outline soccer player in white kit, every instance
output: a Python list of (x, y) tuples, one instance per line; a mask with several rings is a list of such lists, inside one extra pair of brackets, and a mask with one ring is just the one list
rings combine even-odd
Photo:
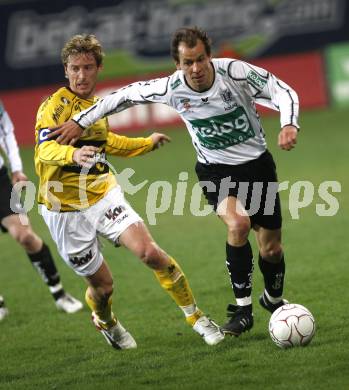
[(248, 237), (252, 228), (255, 232), (259, 251), (258, 264), (264, 278), (265, 288), (259, 300), (261, 306), (271, 312), (287, 302), (283, 297), (285, 266), (281, 237), (282, 220), (279, 196), (277, 192), (277, 178), (274, 160), (267, 148), (265, 137), (255, 103), (280, 111), (281, 130), (278, 136), (278, 144), (284, 150), (290, 150), (295, 146), (298, 130), (298, 96), (293, 89), (268, 71), (240, 60), (228, 58), (212, 58), (210, 40), (205, 32), (196, 28), (180, 28), (173, 35), (171, 50), (177, 69), (172, 75), (158, 79), (134, 83), (110, 94), (88, 109), (76, 115), (52, 134), (61, 143), (74, 142), (86, 128), (99, 119), (138, 104), (162, 103), (173, 107), (184, 121), (197, 154), (196, 171), (205, 195), (227, 228), (226, 263), (237, 305), (228, 304), (228, 322), (222, 327), (225, 333), (237, 336), (253, 327), (253, 317), (251, 293), (252, 286), (253, 254)]
[[(82, 303), (64, 291), (60, 277), (49, 248), (33, 230), (24, 209), (22, 207), (15, 191), (12, 186), (18, 183), (24, 183), (28, 180), (26, 175), (23, 172), (23, 166), (14, 132), (14, 126), (9, 115), (5, 109), (4, 105), (0, 102), (0, 147), (4, 155), (8, 159), (11, 176), (11, 181), (7, 170), (4, 159), (0, 154), (0, 228), (2, 232), (7, 232), (22, 246), (28, 257), (31, 263), (38, 272), (40, 276), (49, 289), (55, 301), (57, 308), (68, 313), (73, 313), (79, 311), (83, 307)], [(0, 295), (0, 320), (2, 320), (9, 312), (5, 304), (4, 298)]]

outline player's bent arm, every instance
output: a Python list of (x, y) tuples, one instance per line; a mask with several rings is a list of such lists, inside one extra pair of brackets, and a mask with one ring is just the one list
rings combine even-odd
[(275, 76), (270, 73), (266, 84), (261, 94), (256, 97), (256, 102), (280, 112), (280, 123), (282, 128), (287, 125), (291, 125), (299, 128), (298, 122), (299, 110), (299, 99), (297, 94), (291, 87)]
[(154, 146), (153, 141), (151, 137), (143, 138), (145, 137), (130, 138), (125, 136), (121, 136), (113, 133), (108, 131), (108, 134), (106, 144), (106, 153), (108, 154), (126, 157), (132, 157), (144, 154), (149, 152), (153, 150)]
[(280, 116), (281, 128), (289, 124), (290, 124), (298, 128), (299, 101), (297, 93), (288, 85), (271, 73), (264, 69), (242, 61), (235, 61), (231, 66), (229, 70), (230, 78), (242, 80), (246, 79), (248, 93), (255, 102), (263, 106), (276, 110), (280, 112)]
[(278, 84), (280, 87), (278, 94), (278, 102), (280, 114), (280, 123), (282, 128), (283, 128), (289, 125), (299, 130), (298, 118), (299, 112), (299, 99), (297, 93), (293, 89), (279, 79)]
[(299, 129), (298, 121), (299, 111), (299, 99), (297, 93), (289, 86), (281, 80), (276, 78), (273, 74), (269, 73), (269, 76), (264, 88), (255, 98), (256, 102), (257, 103), (280, 112), (280, 123), (282, 128), (287, 125), (291, 125)]
[(40, 161), (45, 164), (61, 166), (73, 163), (73, 153), (77, 149), (70, 145), (60, 145), (55, 141), (47, 141), (37, 146), (37, 155)]
[(127, 157), (132, 157), (144, 154), (154, 150), (162, 146), (166, 143), (171, 141), (167, 135), (160, 133), (152, 133), (149, 137), (145, 138), (141, 137), (135, 138), (131, 138), (123, 136), (120, 136), (109, 131), (107, 141), (106, 152), (110, 154)]

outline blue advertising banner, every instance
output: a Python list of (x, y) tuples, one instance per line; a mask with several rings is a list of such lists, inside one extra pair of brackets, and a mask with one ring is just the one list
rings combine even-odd
[(329, 43), (347, 40), (349, 35), (348, 6), (346, 0), (217, 0), (213, 2), (208, 0), (118, 0), (93, 1), (89, 0), (61, 0), (57, 2), (42, 0), (0, 0), (0, 90), (6, 90), (62, 82), (64, 75), (60, 59), (60, 51), (65, 42), (75, 33), (94, 33), (101, 42), (109, 58), (118, 59), (108, 77), (115, 77), (123, 68), (132, 69), (139, 73), (143, 69), (136, 66), (145, 61), (158, 71), (160, 61), (169, 61), (171, 34), (179, 27), (196, 25), (208, 31), (213, 41), (216, 55), (238, 57), (249, 60), (270, 55), (305, 51), (321, 48)]

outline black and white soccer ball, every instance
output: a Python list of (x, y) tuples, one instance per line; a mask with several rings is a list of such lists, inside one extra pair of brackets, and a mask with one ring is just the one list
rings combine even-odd
[(283, 349), (298, 346), (305, 346), (310, 343), (315, 333), (315, 320), (311, 312), (305, 307), (299, 304), (293, 304), (286, 304), (277, 309), (272, 315), (269, 322), (269, 333), (274, 343), (279, 347)]

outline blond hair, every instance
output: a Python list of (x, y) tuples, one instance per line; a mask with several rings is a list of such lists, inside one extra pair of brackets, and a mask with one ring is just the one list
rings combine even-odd
[(95, 59), (98, 67), (102, 64), (104, 55), (101, 44), (93, 34), (79, 34), (74, 36), (68, 41), (66, 43), (61, 52), (61, 59), (64, 66), (66, 66), (68, 62), (68, 56), (85, 53), (92, 53)]

